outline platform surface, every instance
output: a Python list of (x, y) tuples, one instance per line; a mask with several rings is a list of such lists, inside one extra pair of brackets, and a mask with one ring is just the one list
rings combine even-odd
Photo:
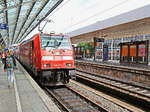
[(15, 82), (14, 87), (8, 88), (7, 73), (3, 71), (3, 65), (0, 61), (0, 112), (61, 112), (57, 106), (54, 103), (43, 91), (27, 73), (22, 66), (21, 67), (19, 63), (17, 63), (17, 70), (15, 70)]
[(94, 61), (93, 59), (84, 59), (82, 60), (76, 59), (76, 61), (83, 62), (90, 62), (94, 64), (108, 65), (112, 66), (116, 66), (121, 67), (119, 66), (131, 68), (132, 70), (132, 68), (135, 69), (148, 70), (150, 70), (150, 65), (144, 64), (140, 64), (126, 63), (121, 63), (118, 61), (106, 61), (98, 60)]

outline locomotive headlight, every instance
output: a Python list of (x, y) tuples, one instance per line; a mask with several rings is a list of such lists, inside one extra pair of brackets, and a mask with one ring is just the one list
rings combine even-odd
[(72, 60), (73, 59), (72, 56), (63, 56), (63, 60)]
[(70, 63), (66, 63), (67, 68), (68, 67), (71, 67), (73, 65)]
[(48, 64), (43, 64), (44, 67), (50, 67), (52, 65)]
[(46, 60), (44, 61), (49, 60), (54, 60), (53, 56), (42, 56), (42, 60)]

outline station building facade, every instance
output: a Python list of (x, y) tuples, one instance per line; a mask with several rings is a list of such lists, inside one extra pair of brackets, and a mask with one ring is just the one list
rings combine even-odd
[[(110, 61), (119, 62), (123, 51), (121, 48), (120, 43), (125, 43), (129, 44), (129, 45), (133, 43), (133, 46), (128, 46), (131, 48), (127, 48), (132, 50), (132, 49), (135, 43), (142, 42), (148, 41), (147, 42), (148, 45), (142, 46), (144, 44), (136, 46), (136, 55), (142, 56), (146, 55), (147, 60), (143, 58), (141, 61), (148, 61), (145, 63), (150, 64), (150, 15), (148, 11), (149, 9), (150, 11), (150, 5), (147, 5), (147, 6), (137, 9), (133, 10), (133, 11), (122, 14), (118, 16), (113, 17), (103, 21), (98, 22), (94, 24), (88, 26), (69, 33), (68, 33), (71, 37), (71, 39), (73, 44), (77, 44), (81, 42), (89, 42), (89, 43), (93, 42), (94, 39), (92, 38), (96, 37), (100, 38), (104, 38), (105, 41), (99, 45), (99, 55), (98, 59), (101, 60), (103, 60), (104, 56), (103, 55), (103, 45), (107, 45), (108, 47), (108, 61)], [(129, 54), (133, 54), (134, 50), (133, 52)], [(134, 62), (134, 59), (131, 60)]]

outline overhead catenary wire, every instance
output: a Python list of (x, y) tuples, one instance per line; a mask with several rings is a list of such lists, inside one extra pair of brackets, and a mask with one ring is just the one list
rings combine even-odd
[(98, 12), (95, 14), (86, 18), (82, 20), (77, 22), (77, 23), (74, 24), (69, 26), (69, 28), (75, 26), (84, 22), (100, 14), (106, 13), (108, 11), (112, 10), (112, 9), (124, 4), (125, 3), (126, 3), (130, 0), (125, 0), (121, 2), (116, 4), (113, 6), (105, 10), (103, 10), (99, 12)]
[(71, 0), (67, 0), (64, 4), (57, 8), (55, 8), (57, 9), (53, 11), (48, 17), (49, 18), (50, 17), (58, 11), (63, 7), (68, 4)]
[[(71, 0), (66, 0), (68, 1), (64, 2), (64, 4), (60, 6), (57, 6), (59, 7), (55, 9), (47, 18), (49, 18), (58, 11), (63, 7), (68, 4)], [(43, 27), (42, 30), (42, 32), (45, 26), (46, 26), (47, 22), (46, 23)], [(51, 22), (54, 22), (52, 19)]]

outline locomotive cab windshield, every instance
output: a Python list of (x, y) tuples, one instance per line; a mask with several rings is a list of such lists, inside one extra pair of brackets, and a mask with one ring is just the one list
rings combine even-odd
[(65, 37), (63, 36), (65, 35), (41, 35), (41, 45), (42, 49), (71, 49), (71, 45), (69, 41), (69, 38)]

